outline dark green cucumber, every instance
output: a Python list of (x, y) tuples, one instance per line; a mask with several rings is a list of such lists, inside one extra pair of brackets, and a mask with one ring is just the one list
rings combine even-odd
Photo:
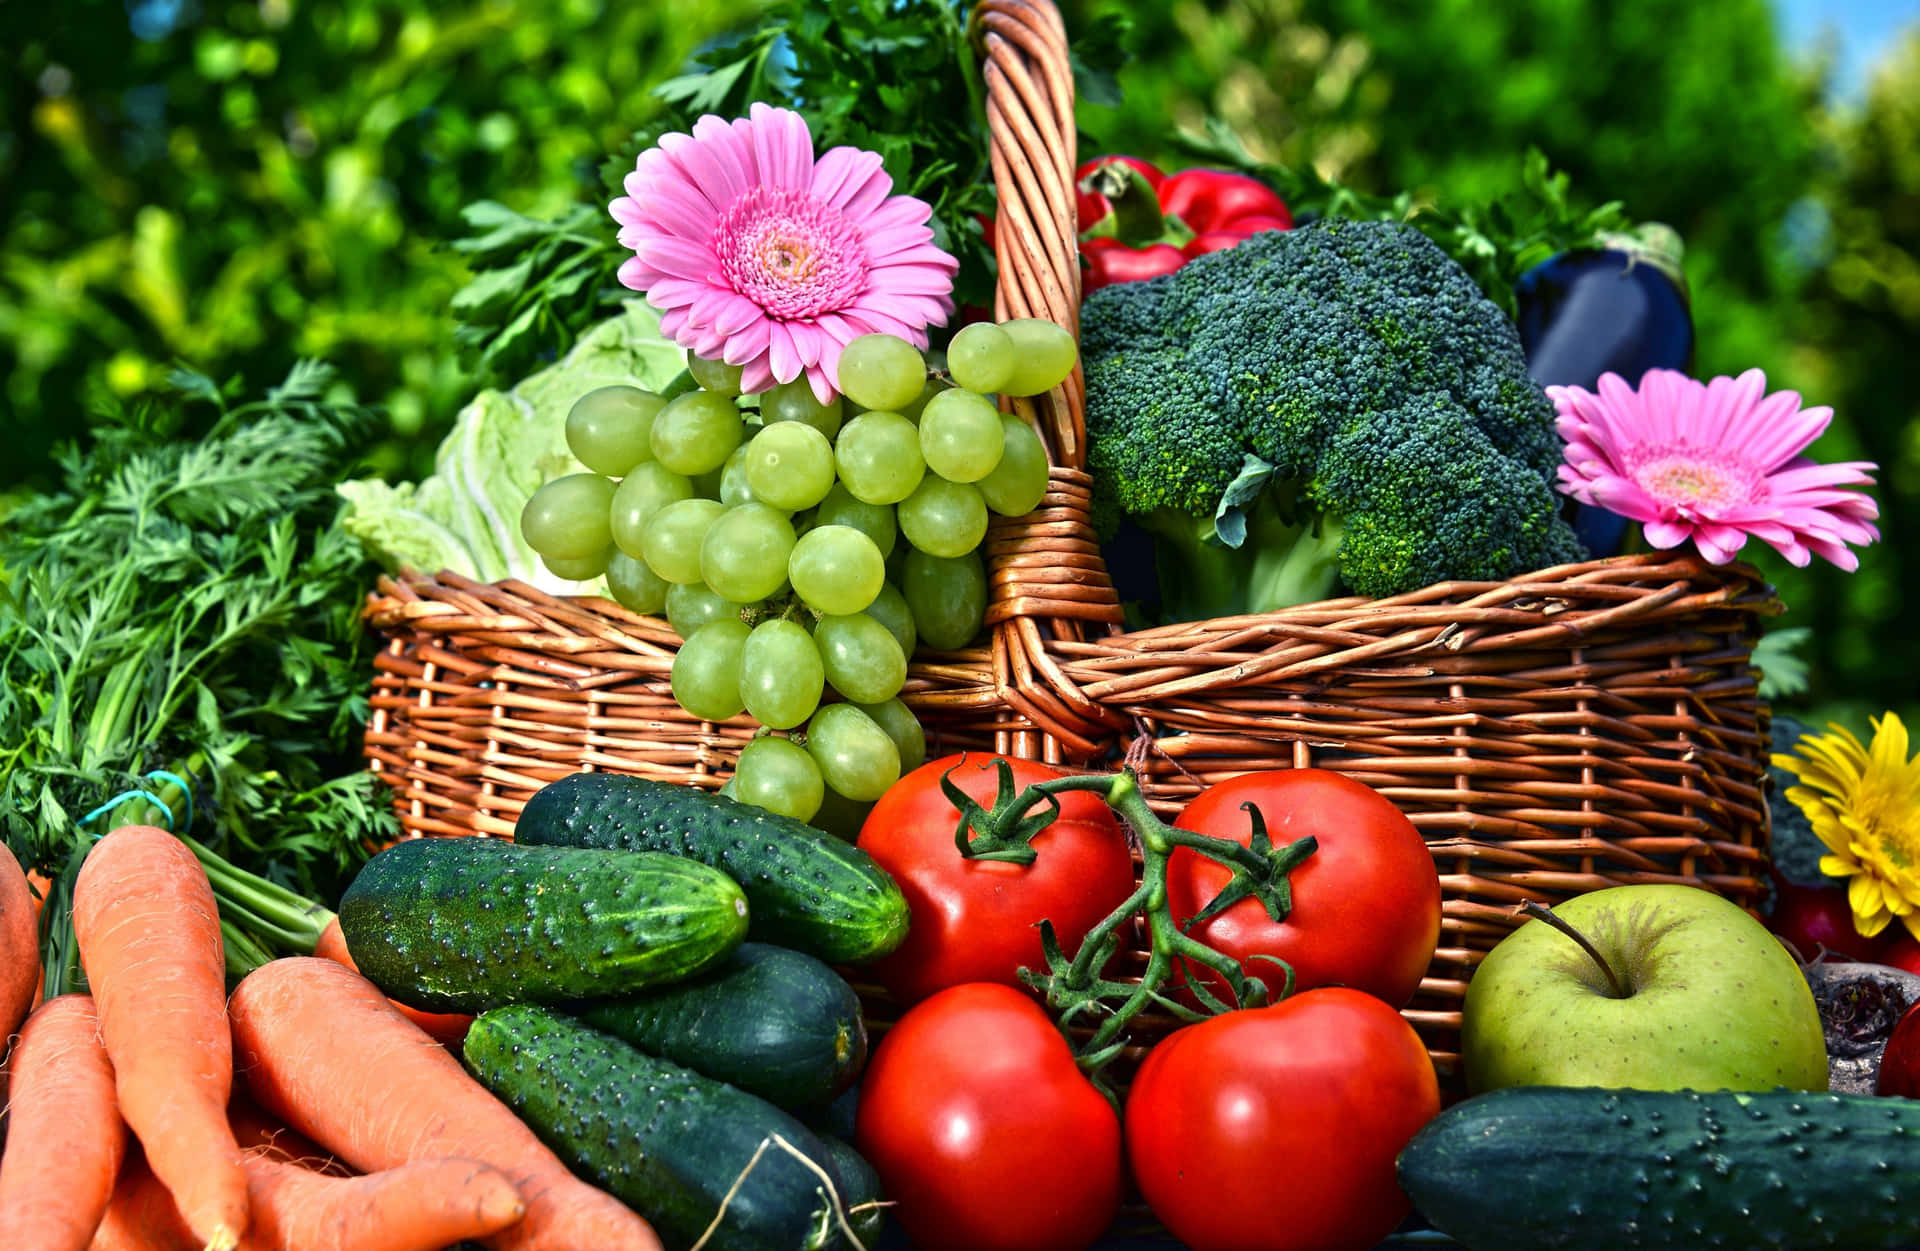
[(663, 852), (688, 857), (723, 870), (740, 883), (750, 903), (750, 939), (805, 952), (833, 964), (863, 962), (889, 953), (905, 939), (908, 909), (897, 882), (864, 852), (798, 821), (687, 786), (624, 775), (581, 772), (556, 781), (532, 795), (516, 823), (517, 843)]
[(1920, 1101), (1798, 1092), (1657, 1092), (1522, 1086), (1473, 1097), (1445, 1111), (1415, 1136), (1398, 1158), (1399, 1179), (1416, 1206), (1438, 1229), (1470, 1248), (1580, 1248), (1815, 1247), (1890, 1248), (1920, 1244)]
[(680, 1063), (795, 1112), (822, 1106), (854, 1081), (866, 1059), (867, 1039), (857, 995), (839, 975), (813, 956), (751, 941), (695, 980), (586, 1004), (568, 1010), (593, 1027), (616, 1036), (651, 1054)]
[(871, 1250), (878, 1247), (885, 1225), (884, 1193), (877, 1170), (847, 1142), (822, 1131), (818, 1137), (829, 1158), (829, 1169), (835, 1177), (848, 1224), (864, 1246)]
[(474, 1012), (514, 1002), (561, 1002), (628, 992), (693, 975), (728, 955), (746, 934), (748, 905), (739, 887), (723, 873), (702, 863), (673, 856), (514, 845), (485, 837), (406, 840), (378, 854), (364, 866), (344, 896), (338, 913), (342, 935), (359, 970), (392, 998), (415, 1007), (438, 1012)]
[(463, 1060), (478, 1080), (517, 1113), (578, 1175), (621, 1199), (651, 1223), (670, 1251), (681, 1251), (700, 1238), (726, 1203), (724, 1217), (705, 1246), (712, 1251), (816, 1251), (839, 1243), (838, 1229), (820, 1177), (769, 1139), (777, 1135), (830, 1174), (826, 1147), (797, 1119), (759, 1098), (647, 1054), (557, 1012), (529, 1005), (496, 1009), (477, 1017), (463, 1046)]

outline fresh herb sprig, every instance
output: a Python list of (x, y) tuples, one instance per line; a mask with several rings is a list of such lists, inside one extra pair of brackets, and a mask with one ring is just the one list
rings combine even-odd
[[(189, 796), (149, 775), (166, 769), (191, 788), (195, 835), (216, 852), (308, 895), (324, 897), (368, 843), (391, 835), (394, 820), (372, 777), (359, 768), (356, 737), (367, 711), (370, 651), (357, 615), (373, 571), (355, 541), (338, 528), (335, 484), (356, 462), (375, 415), (336, 394), (332, 370), (306, 361), (259, 401), (232, 405), (233, 392), (196, 373), (177, 372), (174, 401), (108, 415), (90, 448), (61, 453), (62, 486), (15, 509), (0, 536), (0, 833), (24, 863), (47, 870), (63, 889), (91, 835), (132, 819), (183, 820)], [(219, 414), (204, 437), (182, 437), (186, 406), (211, 403)], [(82, 824), (96, 808), (126, 791), (164, 794)]]

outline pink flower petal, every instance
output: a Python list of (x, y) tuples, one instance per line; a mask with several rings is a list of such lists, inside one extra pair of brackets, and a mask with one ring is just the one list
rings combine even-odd
[(651, 270), (637, 257), (631, 257), (621, 263), (617, 271), (617, 278), (623, 285), (635, 290), (646, 291), (645, 275), (650, 274)]
[(756, 102), (751, 106), (752, 138), (759, 178), (763, 184), (800, 192), (809, 191), (813, 180), (814, 160), (811, 136), (803, 119), (796, 112)]
[(803, 366), (785, 323), (775, 321), (769, 324), (769, 346), (768, 361), (775, 379), (782, 383), (790, 381), (798, 376)]
[(1662, 521), (1647, 521), (1642, 529), (1649, 544), (1656, 548), (1664, 550), (1675, 548), (1686, 542), (1693, 535), (1693, 526)]

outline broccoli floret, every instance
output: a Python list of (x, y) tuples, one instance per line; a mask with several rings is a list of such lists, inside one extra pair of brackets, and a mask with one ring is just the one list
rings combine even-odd
[(1329, 221), (1290, 231), (1263, 233), (1158, 279), (1106, 287), (1090, 296), (1083, 309), (1082, 344), (1088, 387), (1089, 466), (1124, 511), (1154, 533), (1159, 544), (1167, 611), (1188, 618), (1265, 611), (1326, 597), (1338, 584), (1375, 598), (1446, 580), (1497, 578), (1582, 557), (1551, 484), (1562, 455), (1550, 402), (1529, 376), (1516, 329), (1467, 274), (1418, 230), (1397, 222)]

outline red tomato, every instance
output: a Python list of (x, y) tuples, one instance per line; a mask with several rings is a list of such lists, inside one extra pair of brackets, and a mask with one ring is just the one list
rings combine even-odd
[(1092, 1244), (1116, 1216), (1122, 1188), (1120, 1123), (1112, 1107), (1079, 1071), (1066, 1041), (1040, 1006), (1019, 992), (990, 983), (949, 988), (908, 1011), (881, 1039), (863, 1075), (855, 1135), (859, 1150), (876, 1169), (904, 1232), (921, 1251), (1076, 1251)]
[[(1403, 813), (1368, 786), (1331, 771), (1308, 768), (1249, 773), (1218, 784), (1196, 796), (1174, 825), (1249, 844), (1252, 824), (1242, 805), (1255, 804), (1276, 847), (1312, 834), (1318, 848), (1289, 874), (1293, 909), (1284, 921), (1274, 923), (1258, 900), (1245, 898), (1192, 931), (1199, 940), (1239, 960), (1249, 975), (1258, 976), (1277, 994), (1283, 973), (1260, 955), (1279, 958), (1293, 967), (1297, 989), (1331, 985), (1353, 986), (1400, 1008), (1411, 999), (1434, 954), (1440, 930), (1441, 894), (1437, 870), (1421, 835)], [(1175, 922), (1182, 923), (1202, 910), (1230, 880), (1230, 869), (1185, 848), (1174, 851), (1168, 867), (1168, 894)], [(1196, 970), (1216, 994), (1225, 990), (1210, 971)]]
[[(1124, 902), (1136, 882), (1129, 845), (1116, 819), (1101, 799), (1085, 791), (1062, 794), (1060, 816), (1030, 843), (1038, 855), (1030, 865), (962, 857), (953, 841), (960, 813), (942, 792), (941, 779), (948, 774), (964, 793), (990, 808), (998, 785), (997, 756), (969, 752), (929, 762), (904, 777), (884, 794), (866, 819), (856, 844), (898, 880), (910, 908), (910, 929), (902, 947), (869, 967), (878, 982), (904, 1002), (914, 1002), (947, 987), (975, 981), (1019, 986), (1018, 969), (1045, 970), (1039, 921), (1051, 920), (1064, 950), (1071, 956), (1088, 930)], [(1031, 760), (1008, 760), (1018, 787), (1059, 776), (1060, 771)]]
[(1411, 1208), (1396, 1180), (1395, 1156), (1439, 1108), (1438, 1082), (1428, 1054), (1412, 1027), (1378, 998), (1342, 987), (1307, 991), (1265, 1008), (1230, 1012), (1178, 1030), (1151, 1051), (1132, 1084), (1125, 1111), (1125, 1135), (1132, 1172), (1153, 1212), (1180, 1241), (1197, 1251), (1318, 1251), (1373, 1247), (1396, 1227)]
[(1842, 885), (1801, 886), (1774, 872), (1772, 879), (1775, 890), (1774, 907), (1766, 922), (1768, 929), (1790, 946), (1804, 962), (1815, 959), (1824, 948), (1845, 959), (1870, 962), (1883, 961), (1885, 950), (1895, 936), (1891, 928), (1871, 938), (1861, 935), (1856, 928), (1847, 888)]
[(1877, 962), (1920, 975), (1920, 943), (1910, 934), (1902, 933), (1878, 954)]

